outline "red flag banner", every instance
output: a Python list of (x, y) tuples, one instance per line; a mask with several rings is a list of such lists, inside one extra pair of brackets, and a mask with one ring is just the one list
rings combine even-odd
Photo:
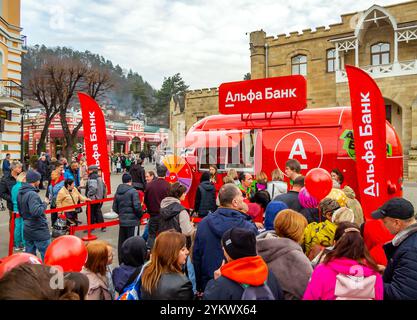
[(83, 93), (78, 93), (81, 107), (84, 133), (84, 139), (87, 164), (88, 166), (92, 165), (96, 165), (100, 167), (107, 189), (107, 194), (111, 193), (110, 173), (108, 153), (107, 150), (107, 141), (105, 120), (103, 112), (97, 102), (88, 95)]
[(371, 213), (384, 203), (387, 199), (387, 183), (385, 178), (386, 142), (386, 114), (384, 101), (380, 91), (374, 80), (364, 71), (358, 68), (351, 66), (346, 66), (346, 70), (348, 78), (352, 111), (352, 120), (354, 136), (354, 145), (356, 156), (356, 169), (361, 203), (364, 213), (366, 219), (371, 219)]

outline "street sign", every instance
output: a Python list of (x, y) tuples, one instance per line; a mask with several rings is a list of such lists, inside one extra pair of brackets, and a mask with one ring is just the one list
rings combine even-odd
[(306, 92), (306, 81), (304, 77), (300, 75), (289, 76), (260, 79), (226, 83), (221, 84), (219, 88), (219, 112), (223, 114), (233, 114), (256, 113), (290, 111), (299, 111), (305, 109), (307, 105)]
[(11, 121), (12, 117), (12, 110), (7, 110), (9, 111), (2, 109), (0, 109), (0, 118), (3, 119)]

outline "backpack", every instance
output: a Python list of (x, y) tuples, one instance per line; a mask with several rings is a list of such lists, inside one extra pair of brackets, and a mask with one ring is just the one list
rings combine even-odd
[(259, 286), (252, 286), (244, 284), (242, 284), (244, 290), (242, 295), (241, 300), (276, 300), (276, 299), (271, 290), (269, 286), (265, 283), (263, 285)]
[(141, 300), (141, 277), (144, 270), (148, 263), (146, 263), (142, 268), (139, 274), (136, 278), (134, 282), (125, 287), (123, 292), (121, 293), (117, 299), (118, 300)]
[(341, 273), (336, 276), (336, 281), (335, 292), (336, 300), (375, 300), (375, 294), (376, 276), (374, 275), (366, 277), (362, 276), (357, 276), (342, 274)]
[(64, 215), (59, 215), (57, 220), (52, 227), (52, 237), (55, 238), (68, 234), (69, 230), (66, 219)]

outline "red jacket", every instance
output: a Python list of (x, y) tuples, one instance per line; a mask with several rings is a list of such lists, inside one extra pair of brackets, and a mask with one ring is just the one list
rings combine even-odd
[(367, 247), (371, 255), (378, 264), (386, 266), (387, 264), (387, 259), (383, 247), (384, 244), (391, 241), (394, 237), (385, 227), (381, 220), (370, 220), (365, 223), (363, 233), (364, 240)]

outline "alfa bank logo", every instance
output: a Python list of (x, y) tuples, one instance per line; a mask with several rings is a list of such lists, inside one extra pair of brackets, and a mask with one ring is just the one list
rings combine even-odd
[(294, 131), (283, 136), (277, 143), (275, 147), (274, 156), (276, 166), (283, 172), (285, 172), (285, 164), (288, 159), (295, 159), (299, 161), (301, 165), (301, 173), (304, 175), (311, 169), (320, 167), (323, 160), (323, 148), (319, 139), (312, 133), (304, 131)]

